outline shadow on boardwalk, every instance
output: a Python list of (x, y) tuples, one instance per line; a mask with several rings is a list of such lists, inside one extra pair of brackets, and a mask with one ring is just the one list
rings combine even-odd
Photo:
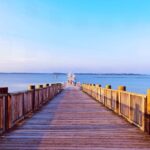
[(114, 113), (101, 105), (88, 96), (77, 89), (70, 87), (72, 88), (67, 88), (59, 95), (50, 102), (45, 106), (31, 118), (26, 120), (22, 125), (18, 125), (13, 131), (6, 134), (0, 138), (0, 149), (3, 150), (39, 150), (73, 150), (77, 149), (90, 150), (99, 150), (112, 149), (117, 150), (124, 149), (122, 150), (131, 149), (139, 149), (146, 150), (150, 149), (150, 136), (144, 133), (137, 128), (130, 124), (120, 117), (115, 115)]

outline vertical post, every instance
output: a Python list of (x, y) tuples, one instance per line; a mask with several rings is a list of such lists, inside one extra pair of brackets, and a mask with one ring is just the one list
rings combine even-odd
[(97, 95), (96, 96), (96, 100), (99, 100), (100, 93), (100, 89), (101, 85), (99, 84), (96, 85), (96, 89)]
[(121, 108), (121, 91), (126, 91), (126, 86), (118, 86), (118, 95), (116, 103), (116, 111), (119, 115), (120, 114)]
[(90, 84), (85, 84), (86, 91), (85, 92), (89, 95), (90, 88)]
[(0, 94), (5, 94), (3, 95), (8, 94), (8, 87), (1, 87), (0, 90)]
[(84, 92), (87, 93), (87, 90), (88, 84), (85, 84), (84, 82), (83, 86)]
[(106, 85), (105, 88), (107, 89), (111, 89), (111, 85)]
[(1, 87), (0, 90), (0, 96), (1, 94), (3, 98), (2, 105), (3, 106), (0, 106), (1, 107), (3, 107), (0, 109), (5, 110), (1, 113), (3, 114), (0, 114), (1, 115), (2, 123), (2, 132), (5, 132), (7, 129), (9, 125), (9, 116), (10, 112), (9, 114), (8, 103), (8, 87)]
[[(111, 98), (110, 101), (108, 97), (107, 94), (107, 89), (111, 89), (112, 88), (111, 85), (106, 85), (105, 88), (105, 92), (104, 96), (105, 94), (104, 99), (104, 105), (108, 107), (110, 107), (111, 107)], [(110, 106), (109, 105), (109, 100), (110, 102)]]
[(88, 95), (92, 96), (92, 84), (90, 84), (90, 94)]
[(87, 91), (85, 91), (88, 95), (89, 93), (89, 88), (90, 84), (85, 84), (85, 88), (87, 88), (85, 90)]
[(89, 84), (85, 84), (84, 87), (85, 85), (85, 91), (88, 95), (89, 93)]
[(43, 85), (38, 85), (37, 88), (42, 89), (43, 87)]
[(37, 86), (39, 90), (39, 106), (40, 108), (43, 104), (43, 92), (42, 88), (43, 90), (43, 85), (39, 85)]
[[(55, 95), (57, 95), (57, 83), (55, 83)], [(73, 81), (72, 84), (73, 86)]]
[(126, 86), (118, 86), (118, 90), (121, 91), (126, 91)]
[(49, 100), (49, 84), (47, 82), (46, 86), (47, 90), (46, 88), (46, 94), (48, 102)]
[(51, 84), (51, 98), (55, 97), (54, 96), (54, 84)]
[[(53, 84), (54, 90), (54, 98), (56, 94), (56, 90), (57, 92), (56, 88), (57, 90), (56, 86), (57, 87), (56, 84), (56, 83)], [(72, 85), (72, 82), (71, 83)]]
[(92, 96), (95, 100), (95, 84), (92, 84)]
[(47, 87), (50, 85), (48, 84), (44, 85)]
[(145, 126), (146, 130), (150, 135), (150, 89), (148, 89), (147, 92), (147, 108), (146, 106), (147, 110), (146, 112), (146, 116), (145, 123), (146, 121)]
[(88, 83), (89, 84), (85, 84), (86, 91), (85, 91), (89, 96), (89, 90), (90, 84)]
[(43, 86), (45, 89), (43, 91), (43, 97), (45, 102), (47, 102), (49, 99), (49, 84), (48, 83)]
[(35, 107), (35, 85), (29, 85), (28, 90), (31, 91), (32, 91), (32, 110), (34, 113)]
[[(53, 98), (56, 94), (56, 84), (54, 82), (53, 87)], [(72, 85), (72, 82), (71, 83)]]
[(50, 82), (49, 87), (49, 91), (48, 89), (49, 93), (49, 96), (48, 96), (51, 101), (52, 97), (52, 86)]
[(58, 95), (60, 92), (60, 83), (58, 83)]
[(56, 85), (57, 91), (57, 95), (59, 92), (59, 83), (57, 83)]

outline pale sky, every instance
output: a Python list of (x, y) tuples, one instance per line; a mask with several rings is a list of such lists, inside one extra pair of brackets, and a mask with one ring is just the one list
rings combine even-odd
[(70, 71), (75, 72), (110, 73), (146, 73), (150, 74), (149, 66), (150, 66), (150, 0), (0, 0), (0, 72), (68, 72)]

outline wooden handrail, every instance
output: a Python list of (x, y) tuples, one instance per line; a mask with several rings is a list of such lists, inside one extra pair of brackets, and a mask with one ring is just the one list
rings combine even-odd
[(8, 88), (0, 88), (1, 95), (0, 96), (0, 134), (2, 134), (8, 130), (12, 128), (21, 120), (28, 116), (33, 114), (36, 110), (40, 109), (43, 105), (49, 101), (55, 96), (61, 92), (63, 88), (63, 85), (60, 83), (50, 85), (48, 84), (45, 86), (40, 85), (39, 88), (36, 89), (34, 85), (31, 85), (28, 89), (27, 91), (18, 92), (12, 93), (8, 93)]
[(119, 85), (118, 90), (113, 90), (110, 85), (105, 87), (105, 88), (94, 86), (91, 84), (82, 84), (82, 90), (86, 93), (91, 96), (98, 101), (104, 105), (108, 108), (114, 111), (114, 112), (128, 120), (129, 122), (135, 125), (140, 128), (140, 129), (149, 133), (150, 135), (150, 90), (148, 90), (148, 94), (147, 95), (135, 93), (130, 92), (126, 91), (126, 87), (124, 86), (120, 86)]

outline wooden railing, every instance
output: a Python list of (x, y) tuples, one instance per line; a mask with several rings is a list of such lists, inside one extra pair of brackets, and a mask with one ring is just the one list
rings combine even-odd
[(110, 85), (108, 85), (104, 88), (103, 89), (100, 85), (90, 84), (82, 84), (82, 90), (86, 93), (105, 106), (119, 115), (123, 117), (133, 124), (140, 128), (140, 129), (149, 133), (150, 135), (150, 90), (148, 90), (148, 94), (146, 95), (139, 94), (128, 92), (126, 91), (126, 87), (124, 86), (120, 86), (119, 85), (118, 90), (113, 90)]
[(33, 86), (33, 85), (29, 87), (30, 88), (26, 91), (13, 93), (8, 93), (8, 88), (0, 88), (0, 130), (0, 134), (4, 133), (5, 132), (13, 127), (21, 120), (30, 115), (31, 115), (49, 101), (55, 96), (61, 92), (63, 88), (63, 86), (61, 83), (57, 83), (55, 84), (50, 84), (52, 85), (46, 84), (45, 86), (41, 85), (40, 85), (37, 87)]

